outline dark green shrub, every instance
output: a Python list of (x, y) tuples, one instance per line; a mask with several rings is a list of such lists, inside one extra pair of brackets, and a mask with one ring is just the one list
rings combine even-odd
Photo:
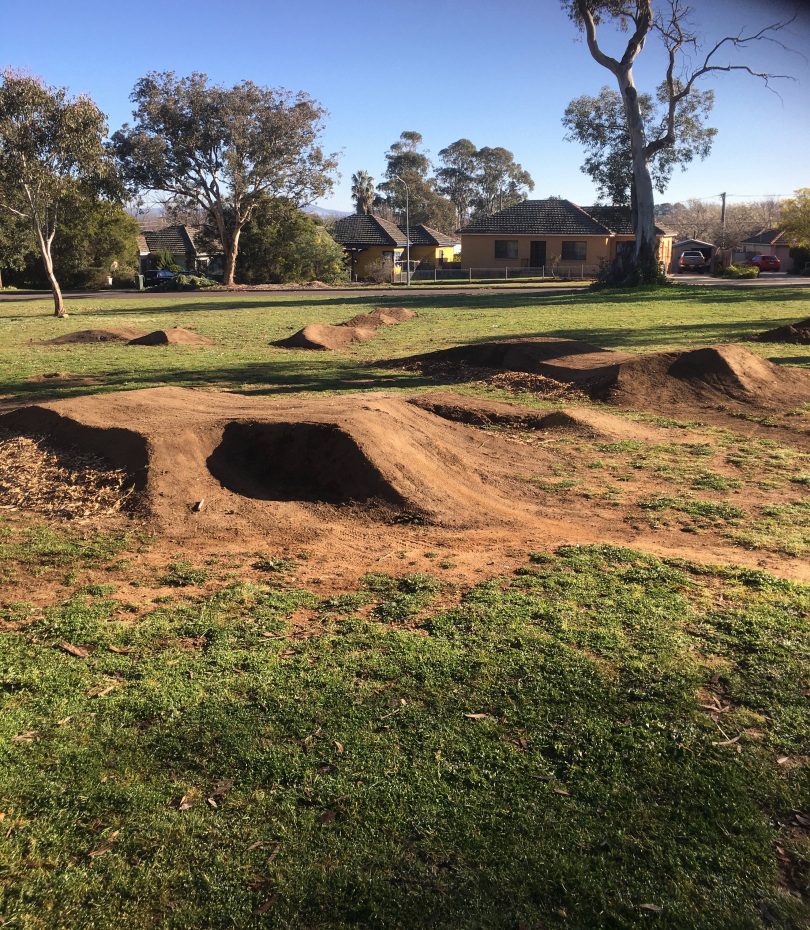
[(734, 265), (730, 265), (720, 272), (720, 276), (726, 278), (740, 279), (747, 278), (755, 278), (759, 276), (760, 271), (758, 267), (751, 265), (744, 265), (740, 266)]

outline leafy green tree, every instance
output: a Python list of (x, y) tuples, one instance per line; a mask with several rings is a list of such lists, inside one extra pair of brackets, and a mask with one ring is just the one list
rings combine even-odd
[(421, 151), (422, 135), (415, 131), (405, 131), (386, 153), (386, 180), (378, 185), (387, 205), (393, 212), (399, 222), (404, 224), (406, 217), (406, 191), (402, 181), (407, 185), (407, 194), (410, 222), (414, 224), (423, 223), (444, 231), (454, 228), (456, 211), (452, 203), (435, 190), (435, 179), (431, 176), (432, 166), (427, 154)]
[(477, 197), (474, 203), (474, 211), (476, 215), (488, 215), (522, 201), (534, 187), (534, 182), (529, 173), (519, 164), (515, 162), (513, 153), (502, 147), (482, 147), (477, 154), (479, 168)]
[(374, 202), (375, 194), (375, 185), (373, 177), (366, 171), (362, 170), (352, 175), (352, 181), (351, 194), (355, 204), (357, 214), (367, 214), (371, 213)]
[(794, 191), (794, 196), (782, 202), (780, 226), (786, 231), (788, 240), (795, 246), (806, 248), (810, 247), (810, 188), (802, 188)]
[(105, 117), (92, 100), (83, 96), (69, 98), (66, 89), (49, 87), (37, 79), (6, 71), (0, 88), (0, 208), (29, 223), (42, 259), (54, 302), (54, 315), (65, 316), (63, 296), (55, 271), (53, 246), (65, 204), (79, 196), (96, 195), (100, 192), (115, 193), (115, 175), (102, 141), (106, 133)]
[(261, 87), (247, 80), (230, 88), (210, 84), (206, 75), (198, 73), (179, 79), (171, 72), (151, 72), (137, 82), (132, 93), (134, 125), (126, 125), (113, 135), (112, 146), (126, 178), (135, 189), (165, 192), (182, 203), (199, 205), (214, 222), (225, 256), (225, 284), (233, 284), (242, 232), (262, 198), (283, 196), (300, 207), (330, 191), (337, 160), (324, 154), (319, 144), (325, 110), (305, 93)]
[[(584, 147), (586, 155), (581, 169), (594, 181), (599, 199), (614, 205), (630, 205), (633, 201), (633, 170), (630, 141), (622, 99), (617, 92), (605, 86), (596, 97), (584, 95), (573, 100), (566, 109), (562, 122), (567, 131), (566, 141), (576, 141)], [(705, 159), (709, 154), (717, 130), (704, 124), (713, 106), (715, 93), (694, 91), (676, 111), (675, 140), (672, 146), (660, 149), (649, 158), (648, 165), (655, 190), (665, 193), (675, 167), (684, 168), (696, 158)], [(666, 115), (659, 106), (666, 100), (666, 87), (660, 87), (655, 100), (648, 94), (640, 94), (638, 100), (645, 126), (653, 127), (657, 135), (665, 132)]]
[(0, 290), (4, 286), (2, 274), (4, 270), (18, 271), (24, 267), (27, 256), (35, 249), (36, 245), (30, 224), (7, 210), (0, 212)]
[[(658, 12), (653, 9), (653, 0), (562, 0), (562, 6), (584, 34), (591, 57), (614, 76), (624, 111), (632, 172), (633, 209), (636, 238), (634, 252), (627, 266), (614, 269), (614, 281), (641, 283), (658, 280), (656, 255), (654, 191), (650, 163), (662, 151), (673, 147), (678, 142), (678, 113), (696, 90), (696, 83), (707, 75), (720, 72), (742, 71), (768, 81), (773, 75), (754, 71), (748, 64), (718, 63), (718, 58), (726, 53), (748, 48), (752, 43), (773, 39), (773, 35), (787, 23), (774, 23), (750, 34), (743, 31), (718, 39), (703, 53), (699, 36), (690, 22), (690, 10), (683, 0), (661, 0)], [(641, 97), (635, 83), (633, 67), (651, 35), (663, 46), (665, 70), (659, 96), (664, 118), (658, 127), (646, 124)], [(611, 27), (624, 37), (620, 56), (612, 57), (600, 46), (600, 34)]]
[(456, 225), (461, 226), (469, 217), (478, 194), (478, 177), (479, 166), (478, 149), (468, 138), (462, 138), (441, 149), (438, 154), (440, 165), (436, 172), (436, 190), (452, 202), (456, 210)]
[(344, 251), (331, 237), (325, 227), (309, 216), (298, 210), (294, 203), (281, 199), (264, 198), (256, 207), (244, 228), (239, 258), (239, 279), (252, 284), (305, 282), (317, 280), (329, 283), (344, 281), (347, 277)]

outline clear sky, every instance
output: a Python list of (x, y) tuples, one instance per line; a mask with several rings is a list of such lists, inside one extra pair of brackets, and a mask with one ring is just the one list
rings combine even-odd
[[(421, 131), (431, 156), (459, 137), (468, 137), (477, 145), (506, 146), (535, 178), (534, 198), (557, 194), (583, 204), (594, 201), (593, 187), (579, 169), (582, 154), (576, 145), (564, 142), (560, 116), (571, 98), (597, 91), (613, 77), (594, 63), (556, 0), (413, 0), (398, 4), (356, 0), (197, 0), (191, 6), (52, 0), (31, 3), (6, 2), (0, 27), (0, 65), (24, 69), (75, 92), (88, 92), (108, 115), (111, 132), (131, 116), (130, 93), (135, 80), (149, 70), (202, 71), (221, 84), (250, 79), (261, 84), (306, 90), (328, 109), (324, 148), (339, 153), (341, 177), (324, 206), (350, 209), (350, 174), (362, 168), (381, 178), (385, 151), (404, 129)], [(663, 201), (712, 196), (723, 190), (735, 196), (787, 195), (810, 182), (810, 5), (796, 0), (696, 0), (694, 18), (705, 41), (744, 28), (756, 28), (796, 12), (798, 19), (781, 36), (798, 53), (789, 53), (774, 45), (757, 47), (744, 59), (758, 69), (793, 75), (795, 81), (774, 82), (778, 97), (757, 80), (740, 74), (718, 75), (710, 80), (718, 95), (711, 123), (720, 130), (710, 159), (676, 175)], [(650, 44), (635, 68), (640, 89), (652, 89), (662, 75), (660, 56)]]

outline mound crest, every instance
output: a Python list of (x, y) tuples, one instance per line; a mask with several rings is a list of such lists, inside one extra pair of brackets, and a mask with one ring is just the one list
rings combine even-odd
[(212, 535), (232, 535), (237, 529), (254, 534), (286, 525), (317, 533), (326, 518), (323, 506), (366, 510), (370, 516), (401, 513), (446, 526), (472, 526), (510, 518), (514, 508), (489, 485), (492, 467), (491, 453), (481, 453), (479, 436), (464, 427), (451, 424), (400, 399), (378, 394), (282, 401), (176, 388), (160, 388), (83, 397), (29, 406), (0, 417), (0, 429), (44, 436), (54, 443), (90, 450), (124, 469), (139, 492), (142, 506), (161, 528), (174, 534), (205, 532)]
[(127, 345), (142, 346), (176, 345), (209, 346), (214, 345), (213, 341), (206, 337), (185, 328), (171, 328), (163, 330), (157, 330), (130, 340)]
[(87, 329), (65, 334), (56, 338), (45, 341), (41, 344), (50, 345), (75, 344), (89, 344), (109, 342), (129, 342), (144, 336), (144, 331), (130, 328), (117, 328), (101, 329)]
[(376, 328), (380, 326), (394, 325), (417, 317), (417, 313), (403, 307), (380, 307), (368, 313), (356, 316), (340, 325), (349, 326), (359, 326), (369, 328)]
[(290, 337), (271, 343), (272, 345), (283, 348), (293, 348), (315, 350), (333, 350), (342, 348), (353, 343), (364, 342), (374, 338), (375, 332), (374, 328), (356, 326), (313, 323), (306, 326)]

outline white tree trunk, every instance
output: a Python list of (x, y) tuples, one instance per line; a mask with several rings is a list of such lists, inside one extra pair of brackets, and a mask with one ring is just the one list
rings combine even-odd
[(241, 228), (237, 227), (234, 231), (233, 235), (227, 245), (226, 250), (226, 259), (224, 281), (225, 286), (232, 286), (235, 282), (235, 271), (238, 252), (238, 247), (241, 234)]

